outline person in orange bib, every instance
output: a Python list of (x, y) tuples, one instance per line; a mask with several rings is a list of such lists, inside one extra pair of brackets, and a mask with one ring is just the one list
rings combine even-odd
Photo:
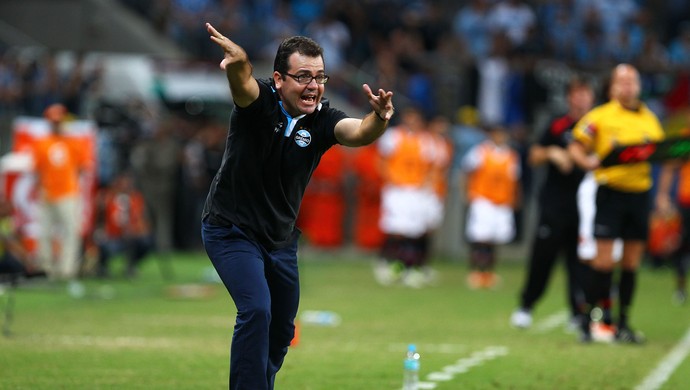
[(519, 157), (516, 151), (509, 146), (509, 134), (503, 126), (496, 125), (489, 128), (489, 139), (473, 147), (462, 160), (462, 169), (469, 174), (467, 192), (469, 204), (466, 225), (466, 236), (470, 246), (470, 255), (469, 259), (470, 271), (467, 281), (469, 288), (493, 288), (498, 282), (498, 277), (494, 272), (496, 260), (495, 246), (510, 242), (515, 236), (514, 210), (518, 202), (519, 180), (521, 173)]
[[(38, 256), (43, 268), (52, 280), (77, 281), (81, 243), (80, 230), (81, 223), (79, 197), (79, 182), (80, 172), (87, 169), (89, 162), (87, 154), (73, 139), (65, 134), (64, 124), (68, 113), (64, 105), (54, 104), (47, 107), (44, 112), (45, 119), (49, 122), (50, 134), (36, 141), (33, 150), (34, 167), (37, 180), (39, 208), (39, 219), (41, 231), (38, 243)], [(54, 253), (54, 245), (58, 251)]]
[(381, 160), (380, 168), (384, 183), (381, 192), (381, 212), (379, 225), (385, 236), (380, 253), (380, 260), (374, 265), (374, 276), (381, 285), (389, 285), (399, 282), (408, 287), (421, 288), (432, 282), (425, 263), (425, 255), (426, 235), (433, 221), (431, 208), (431, 200), (435, 197), (432, 172), (434, 161), (434, 149), (427, 121), (420, 109), (412, 105), (403, 109), (400, 115), (402, 121), (381, 137), (377, 145)]

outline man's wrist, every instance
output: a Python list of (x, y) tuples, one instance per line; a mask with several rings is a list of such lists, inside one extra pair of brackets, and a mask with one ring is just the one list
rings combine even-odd
[(386, 122), (389, 120), (387, 119), (386, 119), (379, 114), (379, 113), (374, 110), (374, 112), (377, 118), (378, 117), (381, 121)]

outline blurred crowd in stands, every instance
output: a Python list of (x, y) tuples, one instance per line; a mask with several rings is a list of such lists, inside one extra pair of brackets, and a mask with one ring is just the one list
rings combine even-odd
[[(151, 20), (157, 30), (178, 42), (194, 58), (218, 60), (217, 48), (208, 39), (202, 21), (208, 21), (247, 50), (252, 59), (272, 60), (278, 42), (287, 36), (298, 34), (310, 35), (324, 47), (327, 70), (336, 83), (359, 85), (362, 78), (385, 88), (390, 88), (424, 108), (427, 114), (450, 114), (461, 105), (479, 106), (484, 121), (501, 122), (529, 121), (530, 107), (519, 107), (529, 92), (526, 86), (536, 60), (550, 59), (578, 69), (601, 72), (620, 62), (634, 63), (645, 74), (689, 69), (690, 65), (690, 8), (684, 0), (467, 0), (463, 1), (399, 0), (320, 1), (316, 0), (155, 0), (143, 1), (121, 0)], [(479, 83), (480, 79), (486, 83), (506, 81), (502, 96)]]
[[(547, 117), (564, 108), (564, 87), (572, 72), (586, 72), (602, 85), (613, 64), (626, 62), (636, 65), (643, 76), (644, 97), (663, 119), (690, 104), (690, 8), (685, 0), (351, 0), (119, 0), (150, 23), (155, 30), (184, 48), (191, 62), (205, 62), (216, 67), (222, 53), (209, 38), (203, 23), (209, 21), (221, 32), (245, 48), (253, 62), (272, 62), (279, 41), (292, 34), (310, 35), (324, 47), (327, 73), (331, 76), (326, 94), (337, 94), (358, 107), (365, 107), (360, 89), (362, 83), (395, 91), (397, 106), (416, 106), (428, 119), (442, 115), (453, 124), (450, 133), (455, 142), (454, 168), (465, 150), (483, 137), (480, 125), (502, 125), (508, 128), (518, 150), (524, 150)], [(159, 244), (184, 248), (199, 248), (200, 240), (187, 232), (198, 227), (201, 204), (223, 153), (227, 122), (211, 116), (193, 115), (169, 106), (156, 107), (136, 99), (115, 106), (102, 99), (102, 63), (84, 67), (82, 53), (76, 53), (66, 72), (57, 67), (55, 53), (23, 51), (0, 45), (0, 116), (39, 116), (48, 104), (60, 101), (77, 117), (96, 120), (99, 127), (99, 182), (106, 186), (121, 170), (133, 170), (146, 196), (175, 219), (167, 222), (178, 228), (168, 240), (158, 238)]]

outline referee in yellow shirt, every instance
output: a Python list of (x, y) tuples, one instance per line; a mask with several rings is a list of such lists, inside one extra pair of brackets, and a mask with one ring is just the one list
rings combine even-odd
[[(659, 141), (664, 138), (664, 132), (656, 115), (639, 99), (641, 88), (639, 72), (632, 65), (620, 64), (614, 68), (611, 76), (610, 101), (593, 109), (578, 122), (573, 131), (573, 141), (568, 148), (576, 164), (586, 170), (594, 170), (596, 180), (599, 185), (596, 197), (596, 214), (593, 229), (598, 251), (591, 264), (591, 270), (584, 283), (588, 303), (592, 309), (600, 299), (608, 297), (611, 289), (615, 264), (612, 254), (614, 238), (622, 238), (624, 243), (623, 255), (620, 261), (621, 270), (618, 284), (619, 300), (619, 313), (615, 341), (627, 343), (640, 343), (644, 341), (643, 335), (632, 330), (628, 322), (628, 315), (635, 289), (636, 272), (644, 254), (648, 231), (648, 222), (650, 206), (649, 191), (652, 185), (651, 165), (646, 162), (600, 168), (600, 161), (616, 146)], [(583, 318), (581, 339), (584, 343), (591, 341), (590, 326), (591, 316), (588, 312)]]

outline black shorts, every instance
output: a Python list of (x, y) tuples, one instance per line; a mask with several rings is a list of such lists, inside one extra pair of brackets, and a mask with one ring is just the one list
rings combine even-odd
[(650, 191), (638, 192), (622, 192), (603, 185), (598, 186), (596, 198), (596, 212), (594, 230), (594, 238), (617, 238), (637, 240), (647, 240), (649, 227), (650, 197)]

